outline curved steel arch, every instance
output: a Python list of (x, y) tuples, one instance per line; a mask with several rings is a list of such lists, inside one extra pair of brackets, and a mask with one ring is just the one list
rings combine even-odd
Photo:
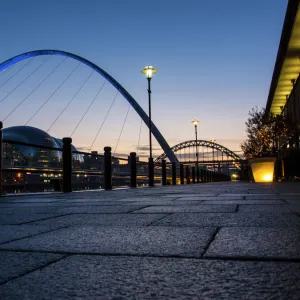
[[(82, 57), (69, 52), (62, 51), (58, 50), (37, 50), (21, 54), (11, 58), (5, 61), (0, 64), (0, 72), (5, 69), (14, 64), (25, 59), (32, 57), (44, 55), (60, 55), (69, 57), (81, 62), (86, 65), (93, 69), (102, 76), (106, 79), (119, 91), (135, 110), (149, 128), (149, 117), (141, 107), (131, 95), (126, 91), (124, 87), (119, 84), (115, 79), (102, 69), (98, 66), (90, 61)], [(176, 156), (171, 149), (167, 142), (153, 122), (151, 120), (152, 128), (152, 132), (154, 136), (164, 151), (171, 162), (179, 162)]]
[[(218, 150), (222, 152), (236, 160), (241, 160), (242, 158), (236, 154), (234, 152), (223, 146), (214, 142), (203, 140), (197, 140), (197, 146), (204, 146)], [(172, 147), (171, 149), (173, 152), (174, 153), (182, 149), (190, 147), (196, 147), (196, 140), (189, 140), (191, 141), (186, 141), (178, 144)], [(165, 152), (163, 154), (159, 156), (156, 160), (157, 162), (168, 157)]]

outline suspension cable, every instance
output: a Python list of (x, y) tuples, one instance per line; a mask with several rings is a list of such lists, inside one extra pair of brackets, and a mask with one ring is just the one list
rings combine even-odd
[(78, 123), (70, 136), (71, 138), (75, 132), (76, 131), (78, 127), (81, 123), (91, 107), (101, 91), (104, 86), (106, 82), (106, 80), (105, 80), (102, 85), (99, 89), (97, 93), (96, 94), (88, 107), (82, 117)]
[(115, 102), (116, 99), (119, 92), (119, 91), (118, 89), (113, 100), (108, 110), (104, 119), (101, 124), (100, 128), (99, 128), (95, 137), (90, 147), (89, 152), (91, 152), (91, 150), (101, 130), (107, 118), (112, 107)]
[(80, 61), (77, 65), (71, 72), (61, 83), (54, 91), (46, 100), (38, 109), (29, 119), (25, 124), (25, 127), (38, 113), (46, 104), (56, 93), (70, 77), (76, 70), (79, 67), (80, 63)]
[(0, 76), (0, 77), (4, 75), (9, 69), (11, 66), (7, 67), (9, 68), (4, 69), (4, 71), (1, 71)]
[(140, 139), (142, 126), (143, 120), (141, 119), (140, 129), (139, 132), (138, 143), (136, 152), (136, 156), (138, 156), (139, 147), (140, 143)]
[[(30, 59), (27, 62), (15, 72), (1, 85), (0, 84), (0, 88), (4, 85), (17, 74), (23, 69), (36, 58), (34, 57)], [(3, 72), (0, 76), (1, 76), (6, 72)]]
[(47, 62), (48, 62), (51, 57), (50, 55), (47, 60), (46, 60), (37, 67), (23, 80), (10, 92), (3, 98), (0, 100), (0, 104), (1, 103), (10, 95), (22, 84), (36, 72), (41, 67)]
[(126, 121), (130, 110), (131, 105), (129, 103), (128, 105), (128, 109), (123, 123), (119, 137), (115, 148), (113, 156), (115, 156), (116, 151), (121, 137)]
[(77, 91), (73, 96), (71, 99), (64, 108), (54, 121), (48, 129), (47, 132), (49, 132), (53, 126), (60, 117), (64, 112), (70, 104), (73, 101), (77, 94), (78, 94), (85, 84), (89, 79), (92, 75), (94, 71), (93, 69), (89, 74), (89, 75)]
[(67, 58), (66, 56), (57, 66), (53, 69), (52, 70), (36, 87), (19, 103), (4, 119), (3, 121), (4, 121), (19, 107), (37, 90), (56, 70), (60, 67)]

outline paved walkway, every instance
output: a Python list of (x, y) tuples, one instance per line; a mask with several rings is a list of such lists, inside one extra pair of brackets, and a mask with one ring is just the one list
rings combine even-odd
[(89, 192), (36, 196), (4, 197), (0, 199), (0, 299), (190, 299), (300, 299), (300, 183), (267, 184), (235, 183), (212, 183), (205, 184), (121, 190), (106, 192)]

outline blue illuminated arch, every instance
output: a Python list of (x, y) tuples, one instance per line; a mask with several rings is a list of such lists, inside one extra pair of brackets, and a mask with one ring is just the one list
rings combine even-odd
[[(44, 55), (59, 55), (66, 56), (81, 62), (94, 70), (106, 79), (119, 91), (135, 110), (149, 128), (149, 117), (132, 96), (111, 76), (97, 65), (86, 59), (77, 55), (68, 52), (57, 50), (37, 50), (21, 54), (7, 60), (0, 64), (0, 72), (5, 69), (14, 64), (25, 59), (32, 57)], [(175, 162), (178, 163), (178, 160), (169, 145), (152, 121), (152, 131), (154, 136), (171, 162)]]

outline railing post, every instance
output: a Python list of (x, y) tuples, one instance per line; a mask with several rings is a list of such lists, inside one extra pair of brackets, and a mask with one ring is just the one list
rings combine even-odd
[(68, 137), (66, 137), (62, 139), (63, 143), (63, 190), (64, 193), (72, 192), (72, 138)]
[(196, 167), (196, 173), (197, 183), (200, 183), (200, 172), (198, 164)]
[(204, 169), (201, 169), (200, 172), (201, 179), (201, 183), (204, 183)]
[(149, 158), (148, 164), (149, 180), (149, 186), (152, 187), (154, 186), (154, 165), (153, 158)]
[(195, 167), (192, 167), (192, 183), (195, 184), (196, 183), (195, 172)]
[(112, 160), (111, 151), (111, 147), (104, 147), (104, 189), (107, 190), (112, 190)]
[(137, 167), (136, 158), (136, 154), (135, 152), (131, 152), (130, 155), (130, 167), (131, 183), (131, 188), (136, 188), (137, 184)]
[(3, 175), (2, 171), (3, 167), (3, 130), (2, 132), (3, 126), (3, 124), (0, 120), (0, 195), (3, 194)]
[(180, 164), (180, 184), (182, 184), (183, 186), (184, 182), (184, 168), (183, 164)]
[(167, 185), (167, 181), (166, 170), (166, 160), (162, 160), (162, 185)]
[(187, 184), (190, 184), (190, 175), (189, 166), (186, 166), (186, 178)]
[(176, 185), (176, 162), (172, 162), (172, 185)]

